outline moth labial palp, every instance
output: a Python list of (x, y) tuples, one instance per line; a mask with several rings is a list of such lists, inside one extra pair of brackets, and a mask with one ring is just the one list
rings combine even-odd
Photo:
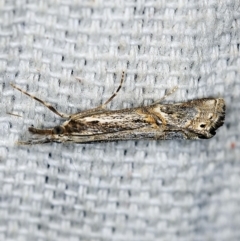
[(38, 129), (33, 127), (29, 127), (29, 131), (38, 137), (25, 141), (20, 141), (19, 144), (40, 144), (52, 142), (63, 143), (67, 142), (76, 143), (87, 143), (146, 139), (158, 140), (181, 139), (207, 139), (212, 137), (216, 134), (216, 130), (223, 125), (225, 116), (225, 101), (221, 98), (207, 98), (192, 100), (185, 102), (169, 104), (159, 104), (169, 93), (162, 98), (156, 101), (151, 105), (134, 108), (130, 108), (117, 110), (107, 110), (105, 106), (115, 98), (122, 86), (125, 74), (123, 71), (122, 75), (120, 85), (111, 97), (101, 105), (95, 108), (69, 115), (58, 111), (51, 105), (40, 99), (32, 95), (12, 84), (12, 87), (41, 103), (51, 111), (65, 120), (62, 124), (52, 128), (42, 129)]

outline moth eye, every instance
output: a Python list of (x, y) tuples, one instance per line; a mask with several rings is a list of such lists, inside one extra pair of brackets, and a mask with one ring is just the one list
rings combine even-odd
[(60, 134), (64, 133), (64, 127), (60, 126), (56, 126), (55, 128), (54, 126), (53, 133), (56, 134)]
[(202, 128), (205, 128), (206, 126), (206, 124), (200, 124), (201, 129)]

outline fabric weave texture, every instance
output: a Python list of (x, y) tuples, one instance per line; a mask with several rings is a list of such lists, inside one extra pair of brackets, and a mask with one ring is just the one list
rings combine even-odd
[[(102, 241), (111, 240), (115, 241), (214, 240), (240, 240), (240, 52), (240, 0), (168, 0), (123, 0), (119, 1), (99, 0), (68, 1), (64, 0), (37, 1), (33, 0), (0, 0), (0, 222), (0, 240), (65, 240), (74, 241), (85, 240)], [(108, 99), (118, 86), (123, 69), (127, 73), (123, 86), (115, 99), (108, 105), (108, 109), (120, 109), (150, 104), (163, 96), (168, 89), (178, 86), (178, 90), (163, 102), (178, 102), (207, 97), (223, 97), (227, 106), (225, 123), (211, 140), (189, 141), (150, 141), (144, 140), (82, 145), (72, 144), (50, 144), (30, 146), (18, 146), (16, 141), (29, 139), (28, 127), (54, 127), (63, 121), (44, 106), (11, 87), (10, 82), (53, 105), (60, 111), (68, 114), (96, 107)]]

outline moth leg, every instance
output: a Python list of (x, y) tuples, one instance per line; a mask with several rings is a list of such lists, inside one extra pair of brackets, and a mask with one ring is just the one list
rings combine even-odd
[(173, 87), (170, 91), (166, 91), (168, 92), (161, 98), (153, 102), (152, 105), (161, 103), (164, 99), (174, 93), (178, 88), (176, 85), (174, 88)]
[(12, 84), (11, 85), (11, 86), (24, 94), (39, 102), (42, 104), (57, 115), (63, 118), (67, 119), (71, 116), (69, 115), (68, 115), (64, 113), (62, 113), (56, 110), (53, 106), (42, 100), (38, 98), (33, 95), (30, 94), (16, 86)]
[(106, 105), (113, 100), (113, 99), (117, 94), (121, 88), (124, 80), (125, 73), (126, 72), (122, 71), (121, 81), (119, 86), (113, 95), (103, 104), (97, 107), (96, 109), (101, 109), (99, 108), (104, 109), (105, 109)]

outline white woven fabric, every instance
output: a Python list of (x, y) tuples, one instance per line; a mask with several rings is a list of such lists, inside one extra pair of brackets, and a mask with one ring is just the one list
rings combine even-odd
[[(116, 241), (213, 240), (240, 240), (240, 90), (240, 0), (169, 0), (123, 0), (119, 1), (103, 0), (68, 1), (64, 0), (16, 0), (1, 0), (0, 5), (0, 98), (0, 240), (67, 240), (71, 241), (88, 240), (101, 241), (112, 240)], [(60, 112), (71, 113), (95, 107), (105, 101), (118, 86), (122, 70), (126, 70), (126, 78), (123, 87), (116, 98), (108, 105), (111, 109), (137, 106), (150, 103), (164, 95), (166, 89), (178, 86), (179, 90), (167, 99), (174, 102), (212, 96), (224, 98), (227, 104), (225, 125), (218, 130), (216, 136), (210, 140), (192, 141), (133, 141), (85, 145), (67, 144), (51, 144), (31, 146), (19, 146), (14, 143), (18, 140), (26, 140), (29, 136), (27, 128), (32, 125), (36, 127), (51, 127), (60, 123), (61, 119), (39, 103), (15, 90), (10, 86), (11, 82), (57, 107)], [(6, 114), (10, 112), (23, 117)]]

